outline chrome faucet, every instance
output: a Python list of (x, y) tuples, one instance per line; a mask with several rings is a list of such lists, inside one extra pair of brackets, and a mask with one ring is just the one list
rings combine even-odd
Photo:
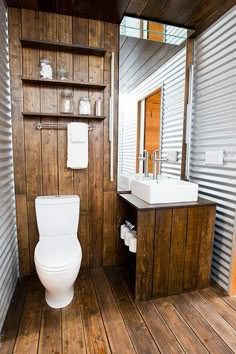
[(149, 152), (146, 150), (144, 150), (143, 152), (143, 156), (141, 153), (140, 156), (139, 155), (138, 159), (144, 161), (144, 175), (145, 177), (149, 177), (149, 171), (148, 167), (150, 166), (148, 166), (149, 160)]
[[(155, 149), (157, 150), (154, 150), (152, 154), (153, 168), (153, 179), (157, 179), (157, 162), (160, 163), (158, 162), (164, 161), (168, 161), (167, 157), (166, 159), (164, 159), (160, 158), (160, 154), (161, 150), (159, 149)], [(157, 156), (158, 153), (158, 158)]]

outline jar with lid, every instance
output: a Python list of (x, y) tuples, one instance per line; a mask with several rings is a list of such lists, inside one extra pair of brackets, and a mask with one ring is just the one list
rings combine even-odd
[(98, 97), (95, 103), (95, 112), (96, 116), (101, 116), (102, 114), (102, 97)]
[(82, 115), (90, 115), (91, 113), (91, 105), (90, 98), (88, 97), (81, 97), (80, 101), (79, 102), (79, 114)]
[(60, 112), (63, 113), (72, 114), (73, 112), (73, 93), (72, 89), (70, 89), (66, 88), (61, 91), (60, 104)]
[(63, 63), (62, 65), (57, 71), (57, 75), (59, 80), (66, 80), (68, 76), (68, 72)]

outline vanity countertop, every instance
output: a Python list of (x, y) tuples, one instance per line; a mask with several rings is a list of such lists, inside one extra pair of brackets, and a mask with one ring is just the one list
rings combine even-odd
[(119, 197), (124, 200), (126, 201), (137, 209), (140, 210), (149, 210), (158, 209), (175, 208), (192, 207), (203, 206), (216, 205), (216, 203), (212, 201), (206, 199), (200, 198), (198, 198), (198, 201), (194, 202), (171, 203), (167, 203), (149, 204), (137, 197), (130, 193), (128, 193), (118, 192)]

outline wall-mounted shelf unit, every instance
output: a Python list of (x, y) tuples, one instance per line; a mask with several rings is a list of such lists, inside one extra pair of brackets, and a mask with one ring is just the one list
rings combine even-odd
[(54, 113), (50, 113), (32, 112), (22, 112), (22, 115), (26, 118), (31, 118), (35, 119), (35, 117), (48, 118), (53, 118), (51, 117), (60, 118), (66, 118), (71, 119), (76, 118), (88, 120), (89, 119), (103, 120), (107, 117), (105, 116), (87, 115), (72, 114)]
[(41, 79), (25, 77), (22, 77), (21, 79), (23, 83), (27, 84), (44, 85), (48, 85), (61, 86), (87, 88), (97, 89), (104, 90), (106, 86), (106, 85), (98, 83), (86, 82), (80, 82), (65, 80), (45, 79)]
[(79, 45), (75, 44), (61, 43), (54, 42), (41, 40), (37, 40), (25, 38), (20, 38), (21, 43), (22, 47), (36, 49), (44, 49), (44, 50), (68, 52), (76, 54), (94, 55), (97, 56), (104, 56), (106, 52), (107, 51), (103, 48), (92, 47)]

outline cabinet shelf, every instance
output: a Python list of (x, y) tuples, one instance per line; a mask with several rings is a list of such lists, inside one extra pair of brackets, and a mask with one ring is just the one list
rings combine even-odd
[(47, 41), (41, 40), (37, 40), (26, 38), (20, 38), (21, 43), (22, 47), (36, 49), (42, 49), (51, 51), (55, 51), (70, 52), (70, 53), (100, 56), (104, 56), (106, 52), (107, 51), (103, 48), (92, 47), (79, 45), (75, 44), (61, 43)]
[(66, 80), (46, 79), (38, 79), (34, 78), (22, 77), (21, 79), (23, 83), (28, 84), (44, 85), (48, 85), (53, 86), (51, 85), (57, 86), (76, 87), (85, 88), (89, 88), (103, 90), (105, 89), (106, 85), (98, 83), (83, 82), (79, 82)]
[(89, 119), (103, 120), (107, 117), (105, 116), (87, 115), (72, 114), (54, 113), (50, 113), (32, 112), (22, 112), (22, 115), (26, 118), (33, 118), (37, 117), (46, 118), (53, 118), (51, 117), (60, 118), (66, 118), (71, 119), (76, 118), (88, 120)]

